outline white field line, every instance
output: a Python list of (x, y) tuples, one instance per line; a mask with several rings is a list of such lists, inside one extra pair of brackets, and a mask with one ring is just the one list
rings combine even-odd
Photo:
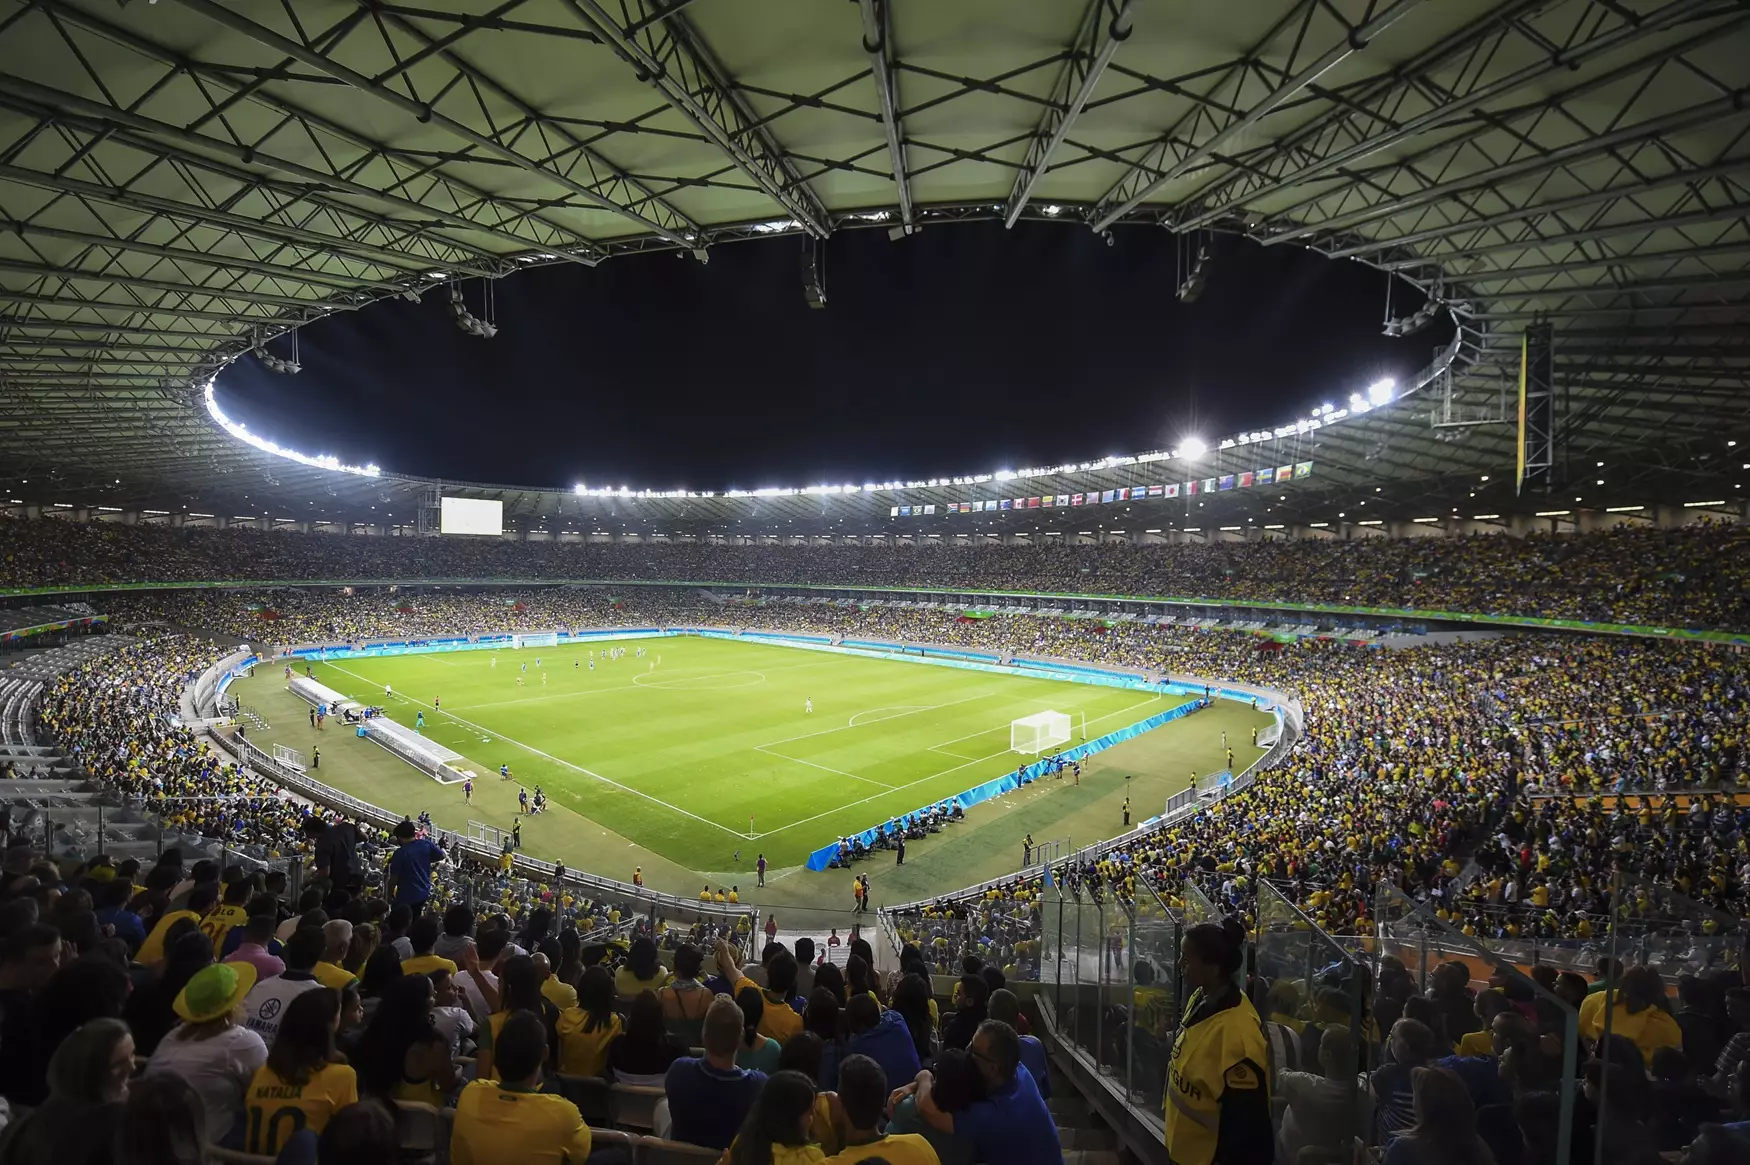
[[(490, 733), (494, 738), (587, 776), (608, 785), (720, 830), (736, 838), (746, 839), (747, 835), (632, 787), (613, 780), (593, 771), (498, 733), (441, 709), (433, 708), (434, 712), (473, 729), (483, 735)], [(370, 685), (369, 680), (343, 667), (330, 663), (334, 669)], [(401, 700), (431, 709), (431, 705), (403, 696)]]
[[(755, 835), (754, 840), (762, 839), (872, 801), (888, 795), (882, 792), (803, 819)], [(1011, 750), (1005, 748), (998, 752), (970, 760), (899, 786), (890, 787), (890, 792), (902, 791), (974, 765), (1008, 754)], [(1160, 697), (1149, 698), (1090, 720), (1090, 724), (1098, 723), (1116, 716), (1124, 715), (1146, 704), (1154, 702)]]
[(779, 753), (761, 746), (755, 746), (755, 750), (772, 757), (821, 770), (830, 773), (875, 785), (889, 791), (893, 790), (894, 786), (849, 772), (820, 764), (816, 762)]
[[(983, 691), (964, 698), (937, 705), (919, 706), (913, 711), (899, 713), (894, 716), (882, 718), (879, 722), (914, 715), (921, 711), (951, 707), (997, 695), (996, 691)], [(819, 730), (781, 739), (767, 741), (756, 747), (763, 748), (845, 731), (852, 726), (846, 725)]]
[(866, 724), (878, 723), (884, 720), (910, 714), (917, 711), (932, 710), (943, 705), (897, 705), (879, 707), (854, 714), (849, 718), (846, 727), (851, 728), (858, 727), (858, 717), (869, 716), (877, 712), (893, 712), (896, 716), (880, 716), (864, 722)]

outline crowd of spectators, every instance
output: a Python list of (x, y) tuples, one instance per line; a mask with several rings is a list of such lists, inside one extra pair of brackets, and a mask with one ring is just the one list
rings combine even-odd
[[(1624, 873), (1629, 918), (1700, 937), (1747, 913), (1750, 772), (1741, 746), (1749, 675), (1740, 654), (1657, 641), (1519, 636), (1387, 650), (1322, 639), (1281, 644), (1227, 631), (1131, 625), (1105, 659), (1130, 666), (1233, 679), (1294, 694), (1305, 709), (1305, 733), (1283, 762), (1238, 793), (1058, 872), (1059, 882), (1078, 892), (1130, 901), (1139, 879), (1175, 907), (1187, 877), (1196, 879), (1219, 904), (1249, 916), (1257, 879), (1270, 879), (1323, 928), (1340, 935), (1371, 933), (1380, 889), (1388, 885), (1478, 938), (1583, 943), (1603, 935), (1612, 870)], [(970, 944), (1025, 968), (1040, 932), (1037, 878), (931, 910), (915, 936), (951, 961)], [(1059, 620), (1065, 635), (1112, 646), (1114, 631)], [(997, 616), (972, 623), (978, 637), (1000, 637), (1002, 623), (1045, 621)], [(1678, 918), (1671, 891), (1694, 905)], [(1081, 654), (1053, 638), (1054, 654)]]
[[(350, 627), (380, 634), (392, 620), (455, 618), (460, 627), (487, 631), (558, 615), (574, 626), (654, 622), (702, 623), (950, 645), (999, 653), (1085, 660), (1160, 674), (1204, 676), (1253, 684), (1293, 694), (1305, 707), (1305, 734), (1281, 766), (1236, 796), (1064, 874), (1067, 884), (1128, 899), (1139, 876), (1169, 897), (1188, 873), (1207, 876), (1217, 897), (1242, 904), (1260, 877), (1278, 882), (1321, 925), (1339, 934), (1367, 930), (1381, 884), (1431, 905), (1453, 926), (1483, 938), (1584, 943), (1601, 936), (1612, 868), (1630, 878), (1631, 915), (1670, 922), (1669, 889), (1704, 908), (1681, 925), (1686, 933), (1713, 934), (1721, 917), (1744, 914), (1750, 863), (1741, 849), (1750, 764), (1743, 750), (1750, 658), (1720, 649), (1665, 641), (1518, 635), (1393, 650), (1318, 638), (1284, 642), (1241, 632), (1167, 624), (991, 614), (984, 618), (924, 607), (766, 601), (744, 596), (728, 604), (680, 589), (642, 588), (624, 600), (600, 590), (565, 588), (518, 608), (493, 592), (405, 596), (306, 592), (312, 624), (326, 609)], [(271, 597), (237, 593), (153, 597), (154, 613), (186, 626), (211, 618), (248, 619)], [(185, 667), (143, 667), (137, 684), (106, 687), (115, 664), (92, 665), (84, 682), (106, 700), (122, 700), (157, 681), (167, 702), (201, 657), (195, 650)], [(1036, 934), (996, 907), (978, 951), (1024, 973)], [(214, 773), (219, 761), (198, 745), (171, 748), (175, 770)], [(269, 790), (255, 790), (231, 812), (238, 826), (266, 805), (272, 819), (287, 816)], [(100, 707), (92, 722), (128, 741), (127, 722)], [(175, 737), (158, 717), (145, 717), (142, 736)]]
[(1740, 526), (1701, 522), (1676, 529), (1625, 527), (1577, 536), (1312, 539), (1146, 545), (970, 545), (951, 538), (920, 546), (737, 546), (688, 541), (634, 543), (344, 536), (43, 520), (5, 520), (0, 587), (137, 581), (486, 579), (621, 580), (724, 580), (761, 584), (801, 583), (1068, 592), (1374, 606), (1740, 630), (1750, 628), (1750, 532)]
[(525, 630), (544, 630), (624, 625), (629, 618), (661, 614), (664, 603), (638, 593), (626, 599), (598, 588), (557, 586), (482, 590), (382, 587), (331, 589), (292, 588), (171, 592), (146, 591), (107, 597), (103, 606), (113, 617), (127, 624), (166, 623), (260, 643), (283, 644), (357, 642), (370, 639), (457, 636)]
[(983, 1162), (1062, 1165), (1044, 1052), (995, 969), (966, 977), (978, 994), (942, 1017), (921, 963), (882, 981), (866, 940), (853, 937), (842, 969), (805, 939), (755, 952), (701, 926), (670, 945), (666, 960), (648, 928), (604, 944), (542, 909), (521, 921), (456, 902), (440, 910), (412, 869), (443, 861), (410, 820), (396, 829), (389, 885), (375, 889), (359, 875), (367, 856), (316, 830), (315, 880), (296, 902), (268, 875), (166, 852), (151, 866), (99, 857), (54, 861), (16, 841), (6, 848), (0, 894), (0, 1161), (8, 1165), (204, 1165), (213, 1146), (300, 1165), (412, 1159), (444, 1129), (454, 1165), (585, 1161), (603, 1128), (616, 1119), (748, 1165), (883, 1159), (902, 1165)]

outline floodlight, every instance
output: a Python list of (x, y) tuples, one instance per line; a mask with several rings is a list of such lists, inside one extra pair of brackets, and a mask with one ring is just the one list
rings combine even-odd
[(459, 328), (468, 334), (483, 338), (493, 338), (498, 330), (495, 324), (475, 317), (469, 310), (465, 304), (459, 284), (452, 282), (449, 286), (449, 304), (452, 317)]
[(1208, 452), (1208, 445), (1199, 437), (1193, 436), (1185, 439), (1179, 449), (1179, 454), (1188, 459), (1195, 460)]
[(1183, 303), (1190, 304), (1196, 302), (1204, 290), (1206, 280), (1205, 273), (1205, 266), (1209, 258), (1207, 247), (1200, 247), (1190, 272), (1177, 291), (1177, 298)]
[(262, 366), (274, 373), (288, 375), (296, 375), (301, 369), (297, 332), (293, 330), (290, 341), (292, 350), (290, 359), (282, 359), (269, 352), (264, 338), (258, 337), (253, 350)]
[(1395, 381), (1388, 379), (1383, 379), (1370, 386), (1367, 391), (1368, 399), (1371, 404), (1378, 406), (1389, 403), (1394, 399), (1396, 391)]
[(1436, 299), (1431, 298), (1411, 316), (1387, 319), (1381, 333), (1387, 337), (1398, 338), (1410, 336), (1422, 330), (1432, 323), (1441, 305)]

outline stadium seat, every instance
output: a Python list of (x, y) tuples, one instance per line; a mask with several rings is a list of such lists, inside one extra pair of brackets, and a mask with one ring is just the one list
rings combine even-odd
[(638, 1136), (623, 1131), (596, 1127), (592, 1125), (590, 1129), (591, 1137), (590, 1161), (601, 1159), (614, 1160), (630, 1165), (636, 1160)]
[(593, 1127), (611, 1127), (614, 1123), (614, 1095), (608, 1083), (601, 1078), (558, 1074), (559, 1092), (578, 1108), (586, 1123)]
[(655, 1113), (658, 1102), (666, 1098), (665, 1089), (657, 1087), (612, 1084), (611, 1089), (616, 1125), (650, 1132), (656, 1128)]
[(705, 1162), (715, 1162), (721, 1155), (718, 1151), (706, 1147), (668, 1140), (652, 1136), (644, 1136), (637, 1139), (637, 1155), (638, 1165), (700, 1165)]
[(435, 1163), (441, 1158), (447, 1158), (447, 1146), (446, 1127), (439, 1110), (432, 1105), (416, 1102), (398, 1101), (396, 1107), (397, 1127), (401, 1151), (399, 1159), (403, 1163), (429, 1161)]
[(212, 1146), (206, 1149), (206, 1161), (211, 1165), (275, 1165), (275, 1157), (255, 1154)]

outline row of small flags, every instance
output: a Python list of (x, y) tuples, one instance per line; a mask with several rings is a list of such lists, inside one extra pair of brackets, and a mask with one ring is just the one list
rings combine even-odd
[[(1140, 500), (1168, 499), (1279, 484), (1311, 476), (1313, 468), (1311, 460), (1288, 465), (1181, 482), (1119, 488), (1096, 492), (948, 503), (940, 508), (946, 513), (992, 512), (1081, 506)], [(938, 505), (891, 506), (890, 517), (932, 516), (938, 512)]]

